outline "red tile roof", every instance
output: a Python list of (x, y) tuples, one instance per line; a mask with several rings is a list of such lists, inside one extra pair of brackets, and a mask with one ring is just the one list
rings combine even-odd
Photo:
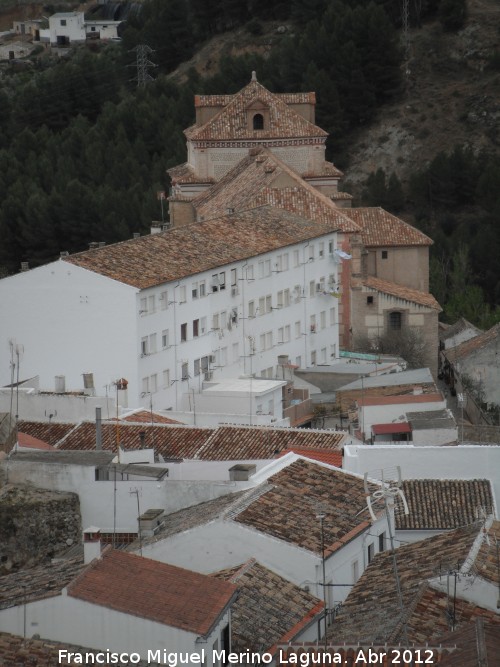
[[(291, 108), (283, 99), (269, 91), (256, 81), (252, 81), (233, 97), (217, 114), (201, 127), (193, 126), (184, 132), (189, 140), (200, 141), (215, 141), (251, 139), (256, 140), (287, 138), (325, 138), (328, 133), (308, 121)], [(259, 102), (264, 105), (269, 115), (269, 122), (267, 129), (257, 130), (249, 129), (247, 118), (247, 109), (255, 102)], [(199, 100), (197, 106), (201, 106)]]
[(41, 422), (20, 420), (18, 423), (18, 430), (29, 436), (36, 438), (56, 447), (59, 442), (75, 428), (76, 424), (72, 423)]
[(396, 423), (392, 423), (376, 424), (372, 425), (372, 431), (374, 435), (390, 434), (399, 433), (410, 433), (411, 429), (410, 425), (406, 422), (400, 422)]
[[(352, 219), (345, 215), (345, 209), (340, 209), (326, 196), (307, 182), (270, 151), (261, 147), (253, 150), (248, 156), (244, 158), (218, 182), (193, 200), (199, 219), (208, 219), (224, 213), (229, 209), (239, 211), (267, 205), (282, 209), (318, 223), (324, 224), (347, 233), (359, 231), (359, 227)], [(285, 177), (290, 185), (276, 184), (280, 177)]]
[(500, 654), (500, 629), (496, 621), (490, 618), (477, 617), (467, 625), (463, 625), (460, 629), (439, 637), (439, 645), (457, 647), (452, 653), (447, 655), (441, 662), (442, 667), (486, 667), (497, 662)]
[(356, 403), (361, 407), (366, 406), (391, 405), (436, 402), (441, 402), (445, 400), (440, 393), (435, 394), (419, 394), (382, 396), (378, 396), (359, 398), (356, 399)]
[(485, 332), (480, 333), (476, 336), (454, 347), (444, 351), (444, 353), (452, 364), (456, 361), (474, 354), (475, 352), (492, 344), (498, 345), (498, 340), (500, 336), (500, 323), (498, 323)]
[(119, 421), (136, 423), (173, 424), (182, 424), (182, 422), (177, 421), (155, 412), (153, 412), (143, 409), (139, 409), (119, 418)]
[(414, 227), (379, 207), (361, 208), (344, 209), (346, 215), (356, 222), (362, 228), (362, 238), (365, 246), (370, 247), (382, 246), (382, 247), (405, 246), (424, 245), (428, 246), (433, 244), (433, 240)]
[(231, 610), (232, 648), (233, 652), (256, 651), (268, 651), (272, 653), (275, 644), (292, 640), (302, 629), (321, 615), (324, 607), (323, 602), (260, 564), (251, 558), (246, 564), (218, 572), (212, 576), (232, 582), (238, 587), (239, 595)]
[(294, 448), (283, 450), (279, 456), (283, 456), (291, 452), (303, 457), (331, 465), (342, 469), (342, 451), (330, 451), (321, 449), (293, 447)]
[(42, 440), (34, 437), (28, 434), (18, 431), (18, 446), (22, 448), (26, 448), (44, 450), (54, 450), (55, 448), (51, 445)]
[[(195, 107), (211, 107), (226, 106), (235, 98), (237, 94), (217, 94), (215, 95), (195, 95)], [(316, 104), (316, 96), (315, 92), (300, 92), (298, 93), (274, 93), (273, 95), (282, 101), (286, 104), (302, 104), (307, 103), (312, 104)]]
[(322, 554), (321, 526), (317, 516), (320, 509), (325, 514), (324, 525), (325, 554), (329, 556), (361, 533), (369, 528), (363, 479), (346, 473), (303, 460), (298, 460), (271, 477), (255, 499), (234, 517), (235, 521), (277, 538), (318, 554)]
[[(395, 513), (396, 529), (401, 530), (449, 530), (470, 524), (477, 520), (478, 514), (481, 509), (488, 514), (494, 510), (494, 504), (490, 480), (451, 480), (421, 479), (403, 481), (402, 489), (408, 504), (409, 512), (408, 516), (400, 511)], [(492, 534), (496, 530), (492, 526)]]
[(362, 284), (368, 288), (408, 302), (431, 308), (441, 312), (441, 307), (434, 297), (429, 293), (402, 286), (398, 284), (378, 278), (370, 276), (363, 280)]
[(175, 280), (227, 264), (259, 255), (273, 250), (321, 236), (337, 230), (340, 215), (322, 224), (307, 222), (301, 217), (271, 206), (262, 207), (229, 215), (222, 215), (209, 221), (197, 223), (87, 251), (68, 256), (62, 260), (134, 287), (143, 289)]
[(209, 634), (212, 628), (234, 599), (237, 588), (231, 583), (217, 580), (212, 577), (121, 551), (109, 550), (100, 559), (93, 561), (87, 569), (68, 586), (68, 595), (87, 602), (205, 636)]

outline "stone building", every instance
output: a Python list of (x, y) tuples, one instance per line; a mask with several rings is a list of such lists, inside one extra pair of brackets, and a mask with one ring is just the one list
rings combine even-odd
[(339, 283), (329, 287), (330, 296), (339, 300), (339, 344), (346, 349), (354, 348), (356, 339), (411, 327), (421, 331), (426, 344), (426, 363), (435, 375), (437, 371), (438, 339), (437, 323), (440, 306), (429, 292), (429, 250), (432, 240), (410, 225), (380, 208), (351, 208), (352, 197), (338, 188), (343, 173), (325, 159), (326, 132), (315, 124), (315, 93), (273, 94), (262, 86), (253, 72), (251, 82), (235, 95), (195, 95), (196, 122), (185, 131), (187, 143), (187, 162), (169, 170), (172, 184), (169, 206), (171, 223), (175, 226), (208, 220), (219, 215), (270, 205), (322, 223), (335, 221), (338, 231), (338, 250), (332, 256), (339, 265)]

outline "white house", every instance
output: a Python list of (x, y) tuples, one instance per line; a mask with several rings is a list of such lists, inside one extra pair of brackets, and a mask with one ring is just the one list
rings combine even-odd
[[(178, 564), (206, 573), (223, 568), (233, 567), (253, 556), (264, 566), (323, 600), (325, 592), (328, 610), (342, 601), (376, 553), (386, 549), (388, 530), (385, 514), (371, 522), (367, 507), (363, 479), (358, 476), (345, 474), (342, 470), (290, 454), (255, 475), (253, 480), (261, 484), (239, 494), (230, 505), (227, 498), (192, 507), (169, 516), (164, 530), (142, 544), (142, 554), (160, 561)], [(322, 568), (324, 558), (324, 578)]]
[(49, 24), (50, 42), (52, 46), (64, 47), (74, 43), (80, 43), (85, 41), (86, 37), (85, 25), (83, 12), (58, 12), (49, 17)]
[(59, 261), (0, 280), (0, 305), (2, 312), (0, 347), (11, 352), (0, 357), (0, 385), (11, 384), (13, 367), (21, 379), (39, 375), (41, 388), (52, 389), (56, 376), (63, 376), (65, 390), (87, 389), (87, 393), (114, 395), (115, 389), (127, 387), (129, 405), (178, 410), (183, 394), (201, 391), (204, 381), (250, 375), (282, 379), (277, 360), (285, 356), (298, 367), (326, 363), (338, 356), (338, 299), (331, 293), (337, 283), (336, 234), (334, 225), (309, 222), (290, 213), (267, 206), (154, 234), (68, 256), (63, 254)]
[[(48, 639), (106, 651), (130, 654), (130, 664), (138, 663), (137, 656), (152, 663), (164, 664), (164, 653), (200, 653), (204, 647), (207, 667), (213, 666), (212, 647), (222, 648), (230, 646), (230, 608), (236, 596), (236, 586), (231, 583), (120, 551), (108, 549), (100, 558), (97, 550), (95, 559), (68, 582), (62, 576), (54, 582), (49, 579), (55, 575), (50, 566), (45, 566), (45, 584), (50, 581), (50, 587), (43, 587), (43, 572), (37, 573), (27, 570), (25, 577), (17, 573), (8, 576), (17, 577), (19, 585), (26, 583), (26, 593), (7, 596), (0, 606), (0, 623), (3, 631), (29, 636), (36, 634)], [(196, 659), (190, 659), (186, 664), (196, 664)]]

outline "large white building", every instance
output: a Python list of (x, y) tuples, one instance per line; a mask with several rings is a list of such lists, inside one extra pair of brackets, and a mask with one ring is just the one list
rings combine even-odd
[[(300, 367), (328, 363), (338, 355), (338, 264), (335, 222), (320, 224), (269, 206), (232, 214), (72, 255), (63, 254), (59, 261), (0, 280), (0, 303), (2, 311), (0, 330), (0, 386), (38, 376), (40, 390), (77, 391), (114, 396), (117, 385), (128, 394), (128, 404), (165, 409), (180, 409), (184, 394), (199, 393), (204, 383), (243, 375), (283, 379), (277, 362), (285, 360)], [(275, 406), (262, 405), (262, 412), (274, 413)]]

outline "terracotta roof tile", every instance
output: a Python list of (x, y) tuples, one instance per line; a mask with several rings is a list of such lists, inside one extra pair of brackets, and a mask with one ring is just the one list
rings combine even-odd
[[(84, 654), (95, 654), (99, 652), (91, 648), (50, 641), (45, 639), (26, 639), (22, 637), (6, 633), (0, 631), (0, 666), (5, 667), (53, 667), (59, 664), (59, 650), (65, 650), (71, 653)], [(76, 662), (72, 659), (68, 662), (63, 663), (73, 667), (81, 665), (81, 661)], [(120, 661), (116, 663), (117, 667), (128, 667), (131, 663)], [(141, 661), (136, 665), (143, 667), (157, 663)]]
[(214, 178), (206, 178), (201, 179), (194, 171), (191, 165), (187, 163), (183, 163), (167, 170), (173, 184), (180, 183), (214, 183)]
[(485, 332), (480, 333), (476, 336), (444, 352), (451, 363), (469, 356), (478, 350), (482, 349), (494, 343), (496, 344), (500, 336), (500, 323), (498, 323)]
[(363, 479), (313, 463), (302, 460), (298, 460), (268, 479), (267, 490), (263, 486), (263, 493), (240, 512), (235, 515), (234, 520), (267, 534), (318, 554), (321, 553), (321, 536), (320, 523), (317, 517), (320, 505), (325, 515), (324, 528), (325, 551), (328, 556), (370, 526), (367, 520), (366, 503)]
[[(392, 554), (388, 551), (377, 554), (351, 591), (336, 619), (334, 637), (334, 641), (384, 642), (393, 643), (401, 640), (402, 625), (392, 561)], [(428, 585), (428, 581), (451, 567), (461, 567), (468, 563), (472, 547), (481, 530), (479, 523), (443, 533), (422, 541), (401, 546), (396, 551), (396, 559), (404, 606), (408, 614), (415, 609)], [(419, 636), (415, 627), (409, 640)]]
[(448, 480), (422, 479), (420, 480), (405, 480), (402, 487), (409, 509), (409, 516), (401, 512), (396, 513), (396, 529), (401, 530), (447, 530), (470, 524), (476, 521), (482, 509), (488, 514), (492, 513), (494, 505), (490, 480)]
[(451, 325), (447, 325), (443, 332), (442, 330), (439, 335), (440, 340), (447, 340), (454, 337), (460, 333), (464, 331), (469, 330), (471, 334), (478, 335), (484, 333), (484, 332), (469, 322), (464, 318), (459, 318), (455, 323)]
[(344, 209), (345, 215), (353, 219), (361, 228), (364, 245), (368, 247), (374, 247), (381, 246), (385, 247), (423, 245), (433, 245), (433, 240), (414, 227), (379, 207), (371, 207), (369, 208), (360, 208)]
[[(442, 667), (480, 667), (495, 664), (500, 654), (500, 631), (497, 623), (488, 618), (477, 617), (467, 625), (464, 625), (459, 629), (438, 638), (439, 644), (446, 646), (456, 646), (457, 648), (452, 654), (448, 654), (441, 662)], [(495, 621), (499, 618), (497, 614)]]
[(253, 651), (270, 651), (276, 644), (290, 640), (302, 629), (301, 624), (308, 625), (323, 612), (323, 602), (252, 559), (243, 565), (216, 573), (212, 576), (231, 582), (238, 587), (239, 595), (231, 610), (232, 650), (236, 652)]
[(292, 447), (292, 448), (281, 451), (280, 457), (290, 452), (292, 452), (300, 456), (341, 468), (342, 466), (342, 451), (338, 450), (336, 451), (332, 451), (321, 449), (298, 447)]
[(76, 425), (73, 423), (56, 423), (40, 422), (20, 420), (18, 423), (18, 430), (27, 435), (43, 441), (53, 446), (57, 446), (60, 441), (74, 429)]
[(432, 402), (444, 402), (444, 398), (440, 393), (424, 394), (415, 394), (411, 394), (382, 396), (369, 396), (362, 398), (360, 397), (356, 399), (357, 406), (367, 406), (390, 405), (421, 403)]
[[(209, 189), (198, 196), (193, 201), (199, 219), (208, 219), (226, 212), (229, 208), (236, 211), (269, 205), (295, 214), (299, 216), (347, 233), (359, 231), (359, 226), (349, 217), (345, 215), (345, 209), (340, 209), (326, 196), (307, 182), (275, 155), (266, 149), (260, 147), (244, 158), (219, 181)], [(273, 187), (274, 182), (283, 175), (294, 184), (289, 186)]]
[(18, 446), (22, 448), (45, 450), (49, 451), (54, 449), (54, 447), (44, 441), (25, 433), (18, 431)]
[[(232, 98), (217, 114), (201, 127), (192, 127), (185, 133), (189, 139), (198, 141), (247, 139), (258, 140), (297, 137), (301, 138), (306, 137), (323, 138), (327, 136), (326, 132), (308, 121), (296, 112), (283, 99), (269, 91), (256, 81), (252, 81), (236, 94)], [(249, 129), (247, 118), (247, 108), (257, 101), (264, 105), (269, 114), (268, 129), (258, 130)]]
[(371, 276), (363, 280), (363, 285), (368, 288), (397, 298), (406, 301), (417, 304), (437, 310), (441, 312), (441, 307), (434, 297), (429, 293), (423, 292)]
[(80, 576), (68, 586), (68, 595), (87, 602), (205, 636), (210, 633), (211, 629), (234, 598), (237, 589), (234, 585), (202, 574), (121, 551), (109, 550), (99, 560), (94, 560)]
[(62, 260), (134, 287), (143, 289), (212, 269), (223, 265), (242, 260), (323, 235), (338, 229), (338, 219), (319, 225), (288, 212), (267, 205), (253, 210), (218, 217), (206, 222), (201, 222), (71, 255)]
[[(235, 98), (237, 94), (221, 94), (217, 95), (195, 95), (195, 107), (202, 107), (225, 106), (231, 102)], [(286, 104), (293, 104), (316, 103), (316, 96), (315, 92), (300, 92), (298, 93), (274, 93), (275, 98), (276, 97)]]
[(143, 409), (139, 409), (119, 418), (119, 421), (124, 422), (158, 424), (181, 424), (182, 422), (177, 421), (155, 412), (153, 412)]
[(197, 458), (205, 460), (215, 460), (272, 459), (284, 450), (299, 448), (313, 448), (328, 451), (337, 450), (337, 454), (340, 454), (340, 449), (345, 439), (345, 433), (325, 430), (278, 428), (268, 427), (222, 426), (217, 428), (197, 453)]
[(44, 599), (60, 595), (63, 588), (69, 584), (85, 567), (82, 558), (77, 558), (70, 560), (58, 560), (31, 568), (18, 571), (0, 577), (0, 610), (21, 605), (27, 602)]

